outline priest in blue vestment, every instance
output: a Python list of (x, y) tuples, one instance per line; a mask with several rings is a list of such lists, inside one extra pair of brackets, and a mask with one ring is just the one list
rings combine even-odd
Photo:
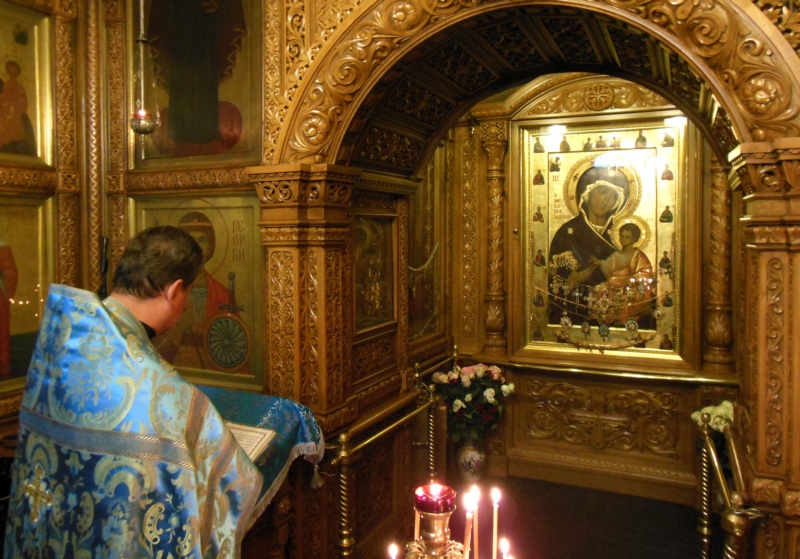
[(260, 509), (262, 475), (235, 440), (207, 396), (183, 378), (157, 352), (148, 339), (174, 325), (183, 311), (193, 282), (203, 265), (203, 252), (191, 236), (173, 227), (154, 227), (132, 238), (114, 274), (112, 295), (103, 302), (92, 293), (65, 286), (51, 286), (23, 396), (5, 542), (5, 557), (145, 558), (181, 558), (238, 557), (242, 538)]

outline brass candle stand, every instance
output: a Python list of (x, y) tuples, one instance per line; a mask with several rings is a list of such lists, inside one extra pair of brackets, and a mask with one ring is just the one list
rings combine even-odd
[(449, 520), (455, 508), (453, 510), (437, 513), (424, 512), (416, 509), (419, 519), (419, 539), (405, 544), (404, 559), (423, 559), (432, 558), (455, 559), (463, 559), (464, 547), (462, 543), (450, 540)]

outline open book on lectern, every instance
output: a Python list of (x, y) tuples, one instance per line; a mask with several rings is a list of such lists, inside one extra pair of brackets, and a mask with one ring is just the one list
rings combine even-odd
[(231, 422), (226, 422), (227, 427), (250, 459), (255, 462), (257, 457), (264, 451), (275, 436), (276, 432), (272, 430)]

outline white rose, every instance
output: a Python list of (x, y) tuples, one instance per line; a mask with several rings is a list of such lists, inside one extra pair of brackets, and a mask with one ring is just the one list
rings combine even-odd
[(483, 394), (486, 401), (491, 404), (495, 404), (496, 403), (495, 394), (495, 390), (492, 388), (487, 388), (484, 392)]
[(464, 401), (468, 403), (472, 401), (472, 394), (469, 394), (469, 393), (464, 397)]
[(493, 365), (489, 369), (491, 376), (493, 380), (498, 380), (503, 381), (502, 370), (498, 367)]
[(722, 432), (727, 424), (733, 423), (734, 408), (732, 403), (726, 400), (715, 406), (708, 406), (696, 411), (691, 414), (691, 419), (702, 427), (702, 415), (706, 413), (710, 414), (710, 419), (709, 426), (713, 429)]
[(471, 379), (468, 377), (464, 376), (461, 380), (463, 386), (467, 388), (469, 388), (471, 385)]
[(507, 396), (514, 393), (514, 385), (513, 383), (509, 383), (501, 386), (501, 390), (503, 394), (503, 396)]
[(465, 403), (460, 400), (461, 399), (456, 399), (453, 404), (453, 412), (455, 413), (459, 411), (461, 409), (466, 407)]

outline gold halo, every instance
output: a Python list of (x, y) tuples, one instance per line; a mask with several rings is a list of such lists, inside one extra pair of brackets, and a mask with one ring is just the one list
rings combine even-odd
[[(615, 150), (613, 151), (605, 151), (600, 154), (594, 153), (582, 158), (571, 166), (565, 176), (562, 195), (569, 212), (574, 216), (579, 215), (579, 203), (576, 191), (580, 179), (586, 171), (594, 167), (595, 160), (601, 155), (606, 157), (613, 156), (616, 151), (624, 154), (624, 150)], [(636, 169), (630, 166), (618, 166), (617, 170), (625, 176), (628, 182), (629, 188), (628, 196), (623, 206), (617, 214), (617, 218), (633, 213), (638, 207), (641, 200), (641, 179)], [(625, 156), (620, 155), (621, 160)]]
[(634, 243), (634, 247), (644, 251), (649, 242), (652, 237), (652, 232), (650, 227), (645, 220), (634, 214), (623, 219), (616, 219), (613, 224), (611, 230), (612, 241), (614, 245), (618, 250), (622, 248), (619, 242), (619, 230), (624, 224), (632, 223), (638, 226), (641, 232), (639, 240)]
[(171, 211), (167, 220), (167, 225), (178, 226), (179, 221), (183, 215), (194, 210), (205, 214), (211, 222), (215, 235), (215, 247), (213, 256), (205, 265), (205, 270), (213, 276), (218, 272), (226, 258), (228, 247), (229, 237), (228, 226), (219, 209), (211, 202), (205, 199), (193, 199), (186, 200), (176, 205)]

